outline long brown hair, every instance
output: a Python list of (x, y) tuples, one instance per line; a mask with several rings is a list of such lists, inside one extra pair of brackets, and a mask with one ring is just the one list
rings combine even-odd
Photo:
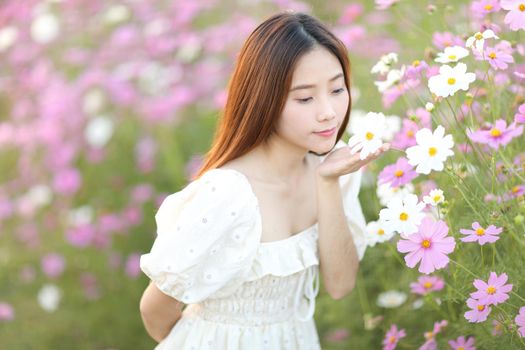
[[(282, 112), (288, 95), (295, 66), (300, 57), (320, 45), (336, 56), (342, 66), (346, 88), (350, 93), (350, 65), (346, 47), (327, 27), (314, 17), (301, 13), (284, 12), (274, 15), (263, 22), (250, 34), (240, 51), (234, 72), (228, 86), (228, 96), (222, 117), (220, 118), (212, 146), (206, 156), (200, 170), (195, 174), (196, 179), (208, 170), (219, 167), (231, 160), (241, 156), (268, 139), (274, 130), (276, 123)], [(351, 98), (337, 137), (338, 142), (342, 136), (348, 123), (351, 106)]]

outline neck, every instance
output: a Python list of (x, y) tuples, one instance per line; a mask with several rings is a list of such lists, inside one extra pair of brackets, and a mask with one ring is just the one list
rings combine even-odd
[(289, 143), (278, 137), (272, 136), (264, 143), (254, 149), (255, 158), (259, 163), (259, 169), (263, 170), (268, 180), (287, 183), (293, 182), (297, 179), (302, 177), (308, 168), (308, 150)]

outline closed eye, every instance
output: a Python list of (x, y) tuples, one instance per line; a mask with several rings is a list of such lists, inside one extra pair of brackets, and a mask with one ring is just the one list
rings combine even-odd
[(313, 98), (309, 97), (307, 98), (301, 99), (297, 99), (297, 101), (299, 101), (301, 103), (306, 103)]

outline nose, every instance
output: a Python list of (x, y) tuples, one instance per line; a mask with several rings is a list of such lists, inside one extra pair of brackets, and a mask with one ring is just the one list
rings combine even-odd
[(319, 110), (318, 115), (318, 120), (319, 122), (328, 121), (334, 119), (336, 116), (335, 108), (332, 104), (329, 99), (325, 98), (324, 100), (320, 102)]

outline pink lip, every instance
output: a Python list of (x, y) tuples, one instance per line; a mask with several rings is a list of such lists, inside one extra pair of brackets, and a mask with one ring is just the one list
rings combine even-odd
[(323, 136), (330, 136), (335, 133), (336, 129), (336, 127), (335, 127), (331, 129), (330, 129), (320, 132), (313, 132), (316, 134)]

